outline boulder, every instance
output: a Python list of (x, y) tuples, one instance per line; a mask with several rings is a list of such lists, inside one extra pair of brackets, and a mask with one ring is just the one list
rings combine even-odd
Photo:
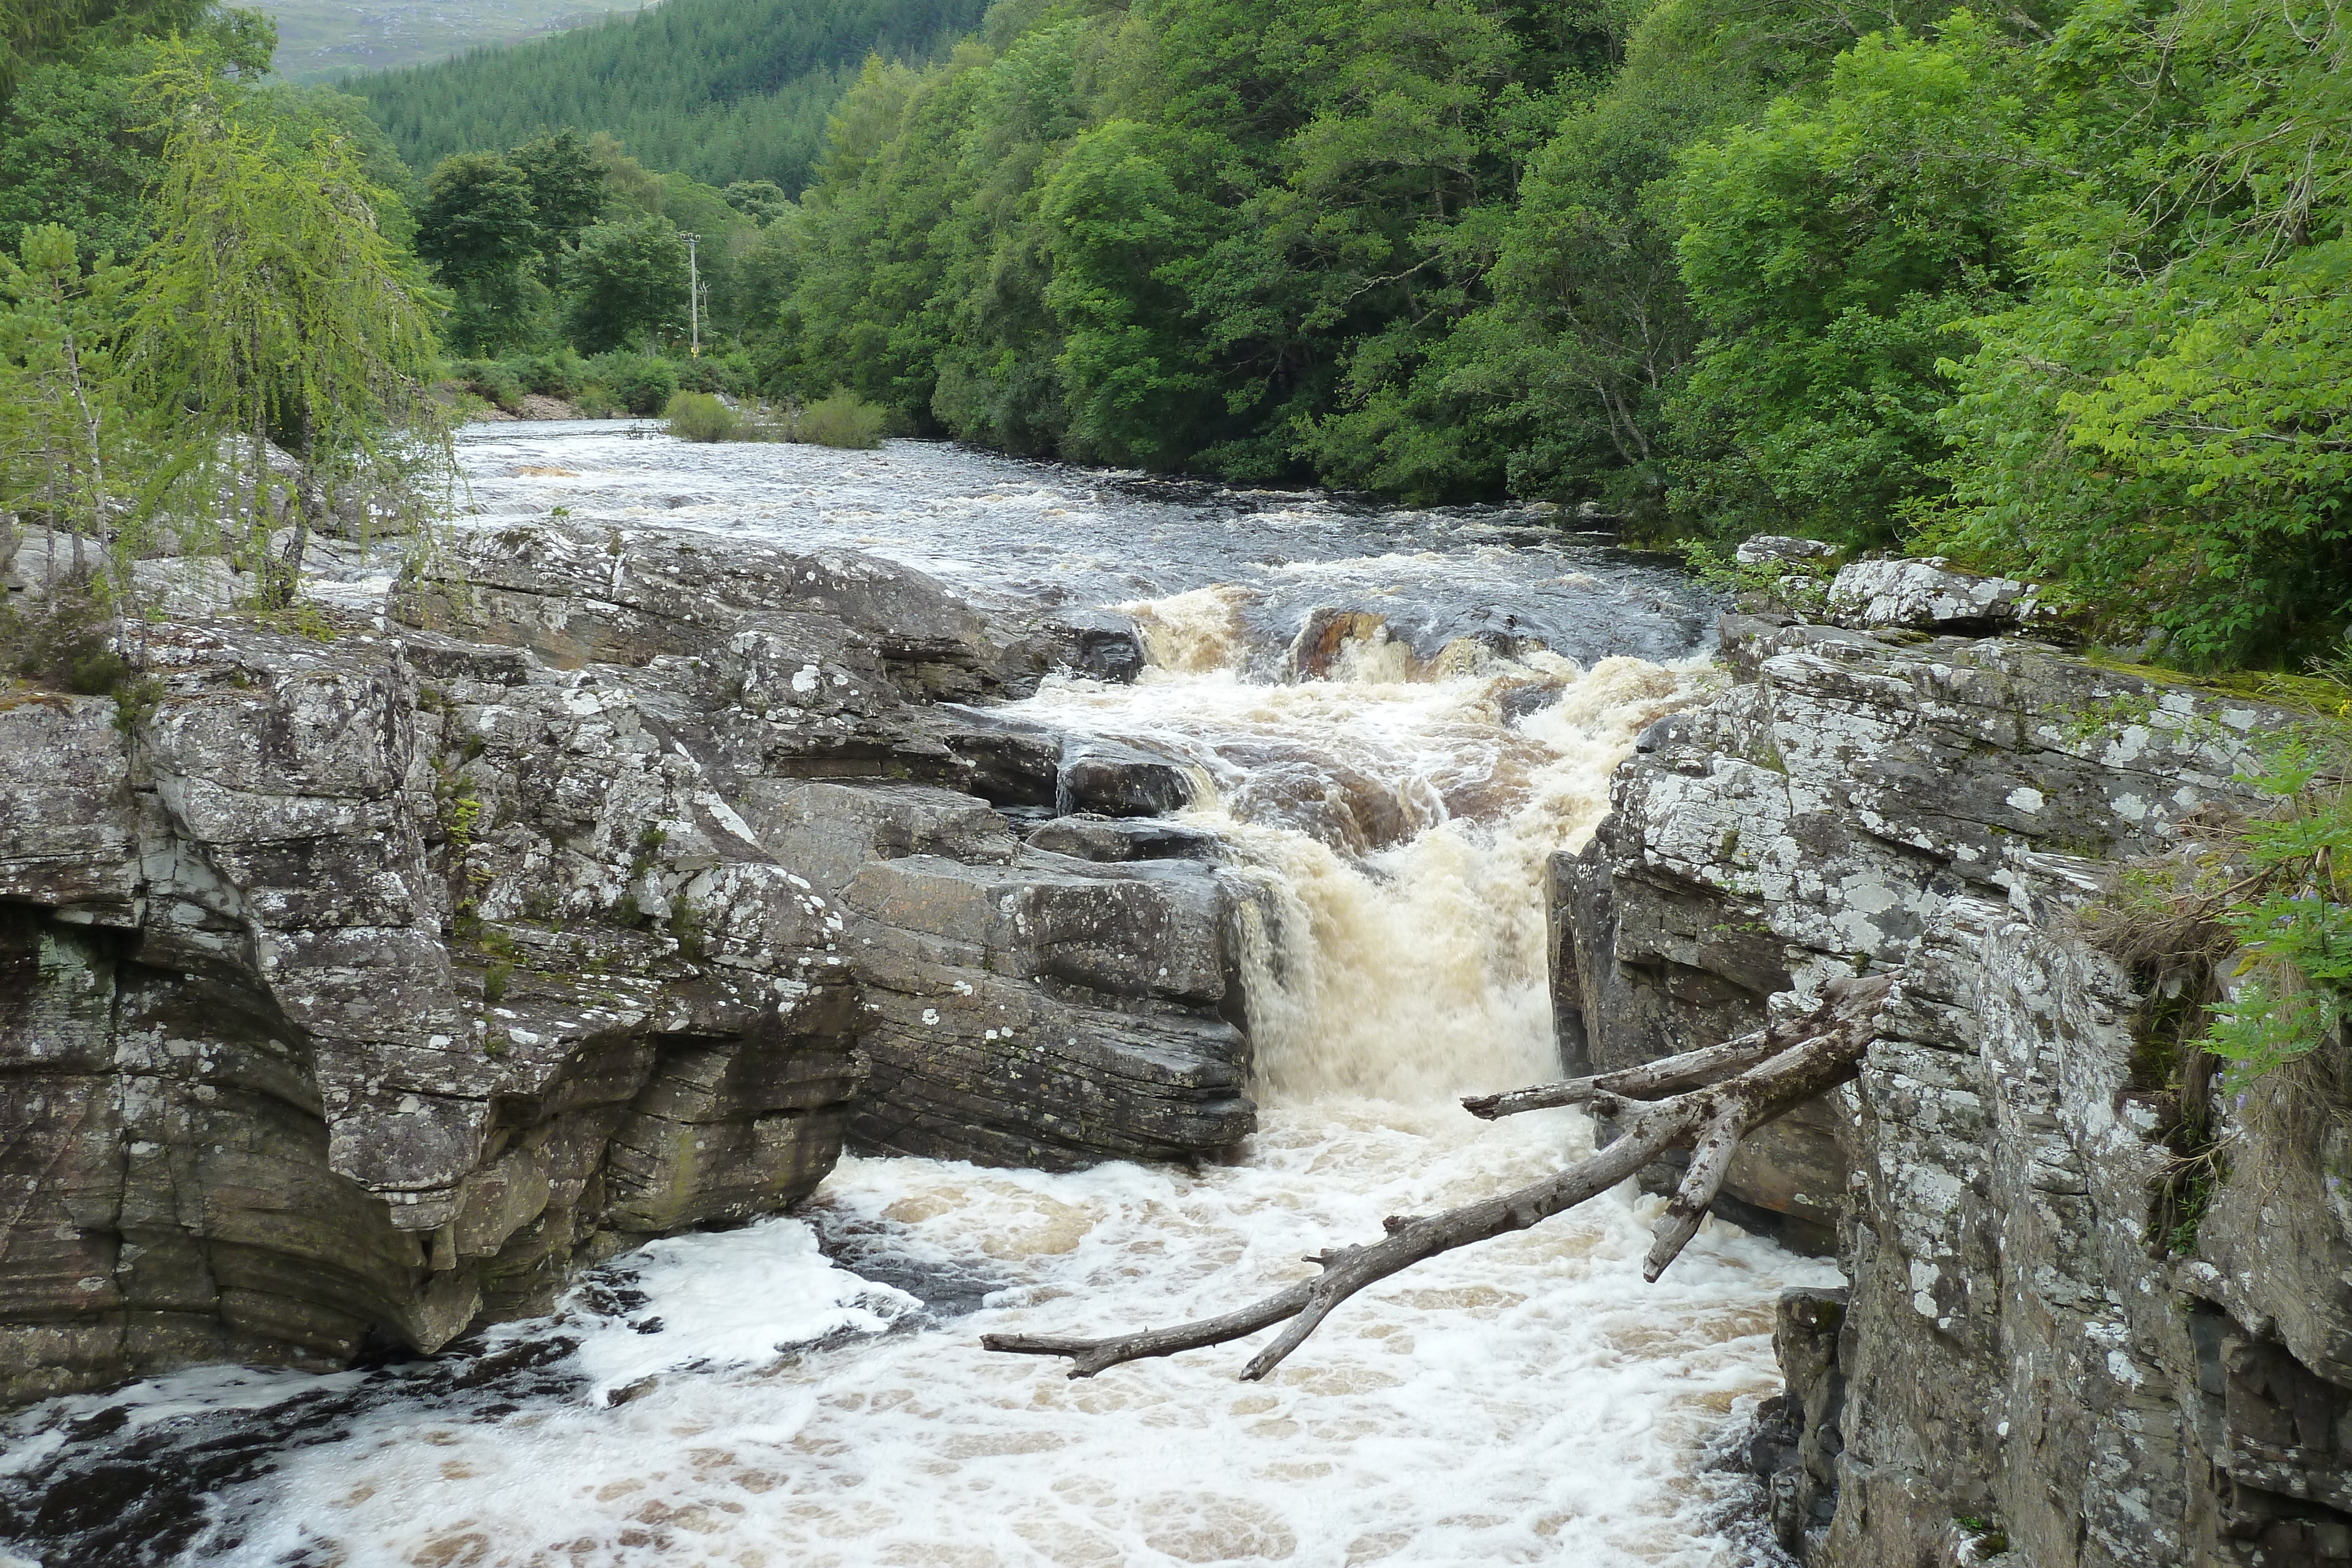
[(1736, 548), (1735, 559), (1739, 565), (1757, 566), (1770, 561), (1829, 561), (1841, 553), (1839, 547), (1822, 540), (1787, 536), (1756, 535), (1748, 538)]
[(1104, 738), (1072, 739), (1064, 745), (1057, 771), (1055, 803), (1059, 813), (1090, 812), (1113, 817), (1147, 817), (1167, 815), (1192, 802), (1198, 788), (1194, 768), (1170, 754), (1143, 745)]
[(2007, 629), (2054, 626), (2059, 619), (2036, 587), (2014, 579), (1956, 571), (1939, 558), (1862, 560), (1843, 568), (1830, 586), (1824, 619), (1837, 625), (1857, 628), (1896, 628), (1935, 632), (1984, 634)]

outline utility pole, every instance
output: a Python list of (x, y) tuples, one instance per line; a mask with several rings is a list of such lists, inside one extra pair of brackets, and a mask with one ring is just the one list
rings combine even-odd
[(700, 296), (697, 252), (698, 235), (688, 232), (683, 236), (688, 247), (689, 268), (690, 356), (698, 359), (699, 350), (698, 323)]

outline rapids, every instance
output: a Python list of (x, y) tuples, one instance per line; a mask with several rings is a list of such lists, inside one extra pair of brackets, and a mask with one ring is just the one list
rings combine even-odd
[(749, 1568), (1171, 1568), (1178, 1564), (1732, 1564), (1771, 1560), (1739, 1521), (1749, 1484), (1707, 1465), (1706, 1446), (1740, 1403), (1770, 1388), (1773, 1292), (1831, 1272), (1714, 1220), (1658, 1286), (1638, 1276), (1658, 1200), (1621, 1190), (1529, 1232), (1436, 1260), (1353, 1300), (1263, 1386), (1234, 1381), (1249, 1343), (1065, 1380), (1058, 1363), (981, 1353), (982, 1333), (1137, 1327), (1227, 1310), (1300, 1275), (1302, 1254), (1533, 1176), (1590, 1147), (1590, 1127), (1572, 1112), (1475, 1124), (1451, 1099), (1554, 1075), (1540, 894), (1545, 857), (1582, 843), (1606, 809), (1608, 774), (1643, 727), (1699, 690), (1710, 601), (1675, 571), (1508, 507), (1390, 510), (1295, 493), (1239, 493), (898, 442), (873, 455), (796, 447), (692, 446), (613, 425), (475, 426), (463, 446), (477, 524), (546, 516), (860, 548), (920, 566), (992, 610), (1115, 607), (1139, 619), (1151, 664), (1133, 686), (1053, 679), (1019, 707), (1058, 727), (1149, 741), (1188, 758), (1208, 788), (1189, 820), (1217, 833), (1260, 894), (1248, 977), (1263, 1125), (1227, 1163), (1051, 1174), (852, 1156), (794, 1216), (657, 1243), (595, 1272), (551, 1319), (490, 1329), (438, 1358), (327, 1375), (209, 1369), (29, 1408), (0, 1427), (0, 1517), (25, 1562), (346, 1568), (737, 1564)]

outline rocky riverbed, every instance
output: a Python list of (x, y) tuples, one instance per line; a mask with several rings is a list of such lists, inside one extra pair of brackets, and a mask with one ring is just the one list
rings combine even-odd
[[(877, 454), (685, 445), (614, 425), (499, 425), (469, 435), (470, 511), (440, 549), (336, 554), (316, 612), (271, 623), (208, 610), (217, 576), (156, 562), (173, 615), (147, 632), (154, 685), (136, 706), (20, 688), (0, 700), (0, 1048), (10, 1102), (0, 1321), (9, 1395), (0, 1538), (38, 1563), (2315, 1563), (2352, 1561), (2344, 1438), (2352, 1256), (2308, 1103), (2263, 1093), (2222, 1108), (2231, 1168), (2189, 1238), (2161, 1223), (2181, 1091), (2145, 1048), (2147, 1003), (2077, 918), (2118, 858), (2179, 852), (2281, 712), (2068, 654), (2030, 587), (1885, 561), (1735, 614), (1677, 572), (1536, 510), (1396, 511), (1110, 476), (896, 442)], [(1222, 1311), (1298, 1275), (1300, 1254), (1523, 1179), (1589, 1147), (1597, 1129), (1566, 1111), (1480, 1128), (1451, 1096), (1647, 1059), (1740, 1032), (1862, 971), (1896, 976), (1861, 1081), (1751, 1139), (1701, 1238), (1656, 1287), (1638, 1281), (1653, 1198), (1629, 1190), (1357, 1299), (1266, 1386), (1234, 1385), (1238, 1346), (1065, 1383), (1051, 1365), (978, 1351), (980, 1333), (1126, 1327)]]

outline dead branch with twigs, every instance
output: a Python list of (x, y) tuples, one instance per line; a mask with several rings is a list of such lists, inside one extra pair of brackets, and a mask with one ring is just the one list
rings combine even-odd
[(1832, 983), (1822, 1005), (1807, 1015), (1735, 1040), (1612, 1073), (1465, 1100), (1465, 1108), (1484, 1120), (1549, 1106), (1580, 1105), (1625, 1117), (1612, 1140), (1583, 1161), (1521, 1188), (1425, 1217), (1390, 1217), (1381, 1241), (1333, 1249), (1307, 1259), (1323, 1271), (1237, 1312), (1166, 1328), (1095, 1338), (1064, 1335), (989, 1334), (982, 1342), (989, 1351), (1069, 1357), (1071, 1378), (1088, 1377), (1123, 1363), (1226, 1343), (1288, 1320), (1290, 1325), (1244, 1368), (1244, 1380), (1261, 1380), (1303, 1343), (1339, 1303), (1364, 1288), (1428, 1258), (1532, 1226), (1609, 1190), (1672, 1147), (1693, 1150), (1686, 1175), (1656, 1226), (1643, 1273), (1654, 1283), (1695, 1236), (1745, 1134), (1857, 1075), (1893, 979), (1884, 976)]

